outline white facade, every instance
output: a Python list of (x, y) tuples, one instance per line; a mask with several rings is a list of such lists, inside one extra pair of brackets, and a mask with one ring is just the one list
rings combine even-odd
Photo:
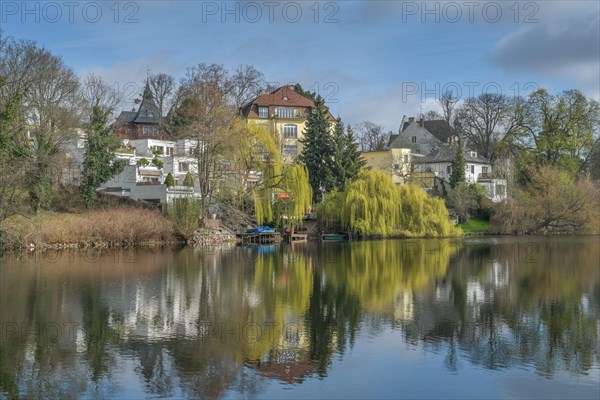
[[(507, 180), (493, 177), (492, 165), (486, 162), (473, 151), (467, 150), (465, 153), (465, 179), (468, 184), (476, 183), (484, 187), (486, 191), (488, 199), (494, 202), (499, 202), (507, 198)], [(423, 157), (414, 163), (414, 171), (421, 173), (433, 173), (438, 182), (438, 189), (442, 181), (446, 189), (452, 172), (452, 162), (447, 158), (436, 159), (436, 153), (427, 157)]]
[[(446, 181), (449, 180), (451, 173), (451, 162), (437, 162), (433, 163), (421, 163), (415, 164), (415, 172), (434, 172), (436, 176)], [(465, 169), (465, 178), (468, 183), (477, 183), (480, 178), (487, 176), (492, 173), (492, 167), (490, 164), (470, 163), (467, 162)]]
[[(195, 141), (189, 140), (171, 141), (152, 139), (144, 139), (132, 140), (124, 139), (122, 148), (116, 152), (117, 159), (125, 163), (125, 170), (100, 186), (102, 191), (125, 197), (129, 197), (134, 200), (141, 200), (159, 203), (171, 203), (173, 199), (187, 197), (199, 197), (199, 187), (197, 181), (192, 189), (182, 185), (188, 172), (195, 176), (199, 173), (197, 160), (192, 154), (197, 146)], [(165, 185), (165, 179), (170, 172), (176, 184), (170, 188)], [(155, 157), (164, 164), (159, 168), (151, 162)], [(139, 165), (139, 160), (145, 159), (150, 163), (147, 165)]]

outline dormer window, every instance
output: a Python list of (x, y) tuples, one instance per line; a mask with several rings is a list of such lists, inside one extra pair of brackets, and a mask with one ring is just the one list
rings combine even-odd
[(287, 95), (286, 97), (285, 95), (283, 98), (284, 101), (287, 101), (288, 99)]
[(471, 151), (470, 154), (470, 156), (476, 158), (477, 156), (477, 152), (473, 151)]

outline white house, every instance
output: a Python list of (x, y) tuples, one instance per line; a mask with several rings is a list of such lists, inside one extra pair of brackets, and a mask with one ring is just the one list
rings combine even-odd
[[(124, 170), (120, 173), (101, 185), (101, 191), (138, 200), (160, 203), (171, 203), (173, 199), (185, 197), (199, 197), (199, 187), (196, 181), (194, 187), (186, 187), (182, 185), (188, 172), (195, 176), (198, 172), (197, 159), (190, 150), (197, 147), (196, 142), (188, 140), (173, 141), (169, 140), (147, 139), (138, 139), (132, 140), (124, 139), (122, 148), (118, 149), (115, 153), (117, 160), (125, 163)], [(175, 185), (170, 187), (166, 187), (165, 180), (169, 172), (174, 177)], [(153, 159), (158, 159), (163, 165), (155, 165)], [(141, 162), (144, 158), (146, 162)]]
[[(490, 161), (480, 155), (475, 151), (466, 148), (464, 156), (465, 158), (465, 178), (468, 183), (477, 183), (483, 186), (486, 190), (489, 199), (495, 202), (499, 202), (507, 197), (506, 187), (507, 183), (505, 179), (501, 179), (494, 176)], [(452, 172), (452, 163), (456, 156), (458, 148), (457, 144), (451, 143), (441, 145), (426, 156), (418, 157), (413, 157), (414, 171), (422, 173), (433, 173), (438, 183), (445, 186), (449, 181), (450, 176)]]

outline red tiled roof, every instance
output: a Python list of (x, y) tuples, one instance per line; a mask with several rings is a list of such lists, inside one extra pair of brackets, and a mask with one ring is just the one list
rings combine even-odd
[[(243, 115), (248, 118), (259, 118), (258, 113), (258, 106), (279, 106), (314, 108), (314, 102), (310, 99), (298, 93), (294, 90), (293, 85), (285, 85), (270, 93), (265, 93), (260, 95), (255, 99), (249, 103), (243, 106), (241, 110)], [(330, 120), (335, 120), (335, 117), (328, 111), (328, 116)]]
[(313, 101), (294, 91), (293, 87), (289, 85), (285, 85), (275, 90), (274, 92), (262, 94), (252, 102), (255, 104), (265, 106), (284, 106), (307, 107), (313, 107), (314, 105)]

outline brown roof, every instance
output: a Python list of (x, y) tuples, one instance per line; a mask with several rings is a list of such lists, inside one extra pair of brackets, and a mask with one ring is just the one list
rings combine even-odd
[[(277, 89), (270, 93), (264, 93), (242, 107), (241, 110), (242, 115), (248, 118), (259, 118), (258, 113), (258, 106), (267, 106), (271, 107), (276, 106), (299, 107), (314, 108), (314, 101), (296, 92), (293, 85), (285, 85)], [(330, 120), (335, 120), (335, 117), (328, 111), (328, 116)], [(269, 110), (269, 114), (271, 114), (271, 110)]]

